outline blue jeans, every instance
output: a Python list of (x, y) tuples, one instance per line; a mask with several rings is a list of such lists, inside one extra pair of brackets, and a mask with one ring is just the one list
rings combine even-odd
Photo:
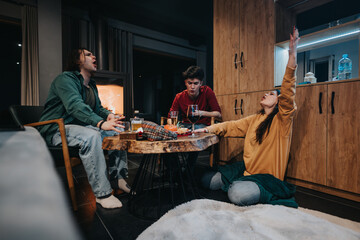
[[(237, 205), (246, 206), (258, 203), (260, 199), (260, 190), (257, 184), (253, 182), (249, 181), (235, 181), (229, 186), (228, 193), (228, 197), (231, 202)], [(207, 188), (213, 190), (218, 190), (222, 188), (225, 184), (221, 181), (221, 172), (209, 172), (203, 176), (202, 181), (202, 185)]]
[[(90, 184), (95, 196), (98, 198), (111, 194), (112, 190), (108, 177), (107, 167), (102, 147), (102, 142), (104, 137), (116, 135), (116, 131), (104, 131), (92, 126), (86, 126), (74, 125), (68, 124), (70, 125), (65, 125), (66, 135), (68, 146), (76, 146), (80, 147), (79, 154), (83, 164)], [(108, 151), (109, 161), (108, 160), (109, 165), (108, 169), (109, 171), (110, 179), (116, 179), (127, 178), (128, 171), (127, 166), (127, 155), (126, 151)], [(61, 145), (61, 139), (59, 131), (54, 134), (52, 141), (53, 145)]]

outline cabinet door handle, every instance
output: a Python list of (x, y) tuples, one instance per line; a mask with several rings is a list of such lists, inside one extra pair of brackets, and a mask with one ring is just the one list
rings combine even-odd
[(319, 114), (322, 114), (322, 92), (320, 92), (319, 95)]
[(243, 103), (243, 99), (241, 99), (240, 109), (241, 113), (242, 116), (243, 114), (243, 108), (242, 110)]
[(237, 99), (235, 99), (235, 103), (234, 107), (235, 115), (237, 115), (237, 107), (236, 109), (237, 103)]
[(331, 111), (333, 115), (335, 113), (334, 104), (335, 92), (332, 92), (331, 101)]
[(243, 101), (243, 99), (241, 99), (241, 104), (240, 108), (237, 108), (237, 99), (235, 99), (235, 103), (234, 107), (235, 115), (237, 115), (237, 110), (240, 110), (241, 112), (242, 115), (243, 113), (242, 107)]
[(240, 65), (242, 69), (243, 67), (243, 52), (241, 52), (240, 61)]
[(235, 65), (235, 69), (237, 69), (237, 62), (238, 64), (237, 59), (237, 53), (235, 53), (234, 64)]

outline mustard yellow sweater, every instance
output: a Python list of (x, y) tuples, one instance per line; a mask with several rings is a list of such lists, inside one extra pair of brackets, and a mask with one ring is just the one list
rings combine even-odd
[(245, 137), (244, 150), (244, 156), (243, 156), (246, 168), (244, 175), (261, 174), (268, 173), (283, 181), (288, 161), (292, 134), (293, 118), (296, 110), (295, 97), (295, 84), (296, 80), (295, 75), (295, 68), (287, 68), (284, 76), (278, 103), (279, 111), (274, 117), (268, 134), (264, 134), (262, 143), (260, 145), (256, 140), (256, 130), (259, 124), (268, 116), (264, 114), (255, 114), (239, 120), (233, 121), (229, 121), (207, 127), (209, 132), (226, 137)]

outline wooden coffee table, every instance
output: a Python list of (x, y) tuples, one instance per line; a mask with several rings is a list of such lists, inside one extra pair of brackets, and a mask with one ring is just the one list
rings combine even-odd
[(199, 197), (192, 173), (187, 163), (187, 152), (193, 152), (202, 151), (215, 144), (220, 140), (216, 135), (208, 133), (197, 133), (195, 138), (187, 136), (179, 136), (177, 140), (155, 141), (141, 140), (141, 141), (121, 139), (117, 136), (107, 137), (103, 139), (103, 150), (125, 150), (131, 153), (143, 154), (143, 157), (135, 177), (132, 187), (132, 191), (136, 193), (135, 195), (130, 194), (129, 203), (129, 210), (136, 216), (147, 219), (157, 219), (166, 212), (177, 205), (182, 203)]

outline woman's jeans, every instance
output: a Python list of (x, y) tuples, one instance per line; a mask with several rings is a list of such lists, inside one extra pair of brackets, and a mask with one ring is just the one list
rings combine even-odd
[[(65, 125), (66, 135), (68, 146), (73, 146), (80, 147), (79, 154), (87, 174), (88, 180), (94, 193), (97, 198), (111, 194), (112, 188), (108, 179), (107, 165), (105, 159), (102, 147), (102, 142), (104, 137), (116, 135), (116, 131), (104, 131), (92, 126), (86, 126), (74, 125), (68, 124), (70, 125)], [(110, 179), (116, 179), (127, 178), (128, 171), (127, 166), (127, 155), (126, 151), (108, 151), (109, 161), (109, 171)], [(61, 144), (61, 139), (59, 131), (52, 137), (52, 144), (56, 146)]]
[[(259, 202), (260, 196), (260, 190), (257, 184), (253, 182), (249, 181), (235, 181), (229, 186), (228, 193), (229, 200), (233, 203), (241, 206), (245, 206), (255, 204)], [(218, 190), (222, 188), (225, 184), (221, 181), (221, 172), (209, 172), (203, 176), (202, 181), (203, 186), (209, 189), (214, 190)]]

